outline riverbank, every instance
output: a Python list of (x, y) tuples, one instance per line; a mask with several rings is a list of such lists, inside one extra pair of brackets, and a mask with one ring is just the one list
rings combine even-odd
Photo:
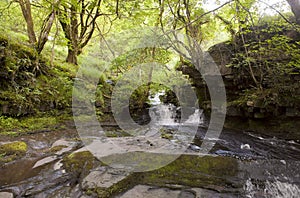
[[(150, 196), (162, 197), (170, 196), (197, 197), (201, 196), (222, 197), (272, 196), (276, 193), (289, 192), (291, 196), (300, 193), (299, 187), (300, 183), (296, 173), (300, 166), (295, 159), (299, 159), (300, 143), (273, 138), (269, 140), (264, 136), (257, 136), (239, 131), (224, 131), (210, 154), (204, 156), (196, 146), (201, 140), (201, 136), (206, 130), (199, 129), (197, 137), (193, 144), (185, 153), (168, 165), (153, 171), (137, 173), (128, 172), (128, 166), (122, 168), (122, 164), (115, 165), (111, 168), (92, 155), (84, 146), (74, 127), (71, 123), (69, 128), (46, 132), (39, 131), (18, 136), (6, 136), (6, 140), (1, 138), (1, 145), (15, 144), (24, 145), (8, 154), (17, 157), (9, 162), (1, 162), (0, 167), (1, 176), (0, 181), (0, 193), (7, 192), (14, 196), (61, 196), (106, 197), (125, 197)], [(120, 139), (121, 129), (111, 126), (104, 129), (111, 134), (110, 139), (115, 140)], [(149, 144), (141, 138), (135, 137), (141, 141), (127, 140), (128, 143), (142, 146), (145, 150), (149, 150)], [(244, 149), (240, 146), (248, 144), (249, 148)], [(273, 152), (261, 153), (269, 149)], [(282, 147), (285, 147), (286, 152), (282, 153)], [(172, 139), (161, 139), (166, 142)], [(268, 177), (264, 172), (270, 172)], [(274, 145), (281, 145), (280, 147)]]

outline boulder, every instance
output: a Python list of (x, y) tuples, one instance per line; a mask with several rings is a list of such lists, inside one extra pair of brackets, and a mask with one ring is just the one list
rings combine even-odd
[(13, 198), (14, 197), (13, 193), (7, 192), (0, 192), (0, 197), (3, 198)]
[(125, 171), (121, 169), (117, 169), (106, 167), (100, 167), (95, 170), (91, 171), (90, 174), (85, 177), (82, 182), (82, 187), (85, 189), (93, 189), (97, 188), (106, 189), (110, 188), (115, 185), (119, 182), (126, 178), (128, 175), (129, 177), (129, 172)]

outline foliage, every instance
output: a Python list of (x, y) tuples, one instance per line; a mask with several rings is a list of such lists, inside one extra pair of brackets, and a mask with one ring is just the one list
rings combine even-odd
[(34, 116), (18, 118), (8, 117), (4, 116), (0, 116), (0, 135), (11, 135), (13, 136), (20, 135), (23, 133), (33, 132), (45, 130), (52, 130), (59, 129), (64, 126), (64, 122), (69, 120), (72, 118), (66, 113), (61, 115), (54, 111), (49, 113), (44, 113), (38, 114)]
[[(0, 104), (2, 108), (0, 112), (4, 114), (11, 114), (17, 116), (33, 113), (39, 110), (48, 110), (52, 108), (67, 108), (71, 103), (71, 92), (72, 82), (70, 77), (74, 76), (73, 72), (60, 67), (52, 68), (49, 67), (46, 60), (42, 57), (36, 54), (32, 49), (20, 44), (18, 44), (6, 38), (1, 38), (0, 41), (0, 55), (2, 67), (0, 68), (1, 84), (0, 88), (1, 88)], [(6, 112), (9, 108), (10, 112)]]
[(300, 44), (297, 38), (298, 32), (294, 30), (293, 26), (281, 21), (273, 21), (273, 22), (250, 28), (240, 33), (233, 42), (236, 47), (235, 54), (232, 58), (233, 61), (228, 66), (234, 67), (249, 73), (255, 83), (253, 86), (259, 89), (270, 88), (270, 86), (278, 89), (291, 77), (289, 76), (299, 74), (299, 62)]
[[(0, 31), (2, 37), (9, 34), (9, 38), (1, 38), (0, 55), (0, 92), (0, 113), (18, 116), (54, 109), (61, 109), (71, 106), (72, 87), (78, 67), (72, 64), (63, 63), (66, 59), (69, 62), (86, 66), (83, 70), (84, 77), (100, 79), (97, 85), (87, 84), (85, 88), (96, 92), (95, 97), (92, 101), (97, 107), (106, 108), (110, 99), (114, 83), (123, 78), (126, 72), (144, 63), (156, 62), (165, 65), (165, 71), (154, 76), (148, 75), (150, 80), (163, 79), (174, 81), (178, 79), (171, 65), (179, 59), (183, 61), (190, 61), (195, 59), (194, 48), (201, 45), (206, 48), (232, 35), (232, 44), (235, 48), (231, 66), (242, 74), (237, 77), (237, 81), (251, 82), (247, 89), (254, 87), (260, 91), (256, 94), (260, 94), (266, 90), (271, 90), (280, 95), (288, 93), (293, 95), (297, 89), (291, 86), (283, 86), (290, 82), (288, 78), (299, 74), (300, 55), (299, 50), (299, 40), (289, 34), (297, 34), (297, 25), (287, 23), (288, 15), (280, 13), (280, 21), (275, 18), (262, 19), (255, 6), (256, 0), (234, 0), (226, 2), (216, 1), (219, 7), (208, 12), (204, 6), (205, 2), (193, 0), (188, 1), (182, 0), (155, 1), (151, 0), (141, 1), (117, 1), (84, 0), (74, 1), (67, 0), (49, 1), (18, 1), (20, 4), (10, 1), (0, 3), (1, 25)], [(125, 50), (144, 41), (135, 39), (134, 34), (130, 35), (127, 46), (118, 46), (125, 49), (110, 63), (110, 67), (106, 68), (107, 45), (112, 40), (105, 40), (126, 29), (141, 29), (154, 26), (164, 31), (175, 30), (192, 38), (196, 42), (184, 41), (183, 46), (190, 51), (189, 58), (179, 51), (177, 55), (168, 49), (152, 48), (145, 48), (129, 51)], [(22, 2), (29, 2), (31, 7), (34, 33), (48, 36), (41, 56), (33, 45), (28, 42), (28, 20), (20, 6)], [(152, 94), (163, 89), (169, 91), (166, 87), (153, 83), (149, 83), (138, 88), (131, 96), (132, 106), (142, 107), (148, 99), (150, 89)], [(133, 89), (129, 83), (123, 87), (124, 91)], [(75, 90), (74, 95), (79, 98), (83, 95)], [(101, 58), (96, 54), (103, 51)], [(50, 29), (46, 25), (52, 23)], [(51, 22), (49, 16), (54, 16)]]

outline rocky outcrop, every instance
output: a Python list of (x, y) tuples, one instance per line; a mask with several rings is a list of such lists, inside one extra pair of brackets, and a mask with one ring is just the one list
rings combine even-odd
[[(300, 47), (298, 43), (300, 37), (298, 32), (288, 25), (264, 25), (262, 26), (254, 27), (237, 34), (232, 40), (218, 44), (210, 48), (208, 52), (218, 66), (222, 76), (225, 85), (227, 98), (227, 116), (234, 117), (242, 117), (251, 119), (280, 118), (288, 119), (293, 118), (300, 118), (300, 74), (299, 67), (296, 62), (300, 60), (294, 55), (299, 53)], [(210, 101), (208, 89), (199, 71), (192, 65), (186, 62), (182, 62), (178, 69), (191, 78), (198, 93), (199, 103), (205, 110), (210, 111)], [(202, 65), (209, 66), (210, 62)]]
[[(188, 187), (184, 188), (180, 188), (180, 186), (177, 186), (177, 190), (173, 185), (173, 188), (161, 188), (156, 186), (138, 185), (126, 192), (122, 195), (117, 196), (117, 198), (164, 198), (168, 197), (187, 198), (210, 197), (221, 197), (220, 193), (215, 192), (215, 191), (198, 188), (190, 188)], [(233, 196), (233, 194), (222, 194), (222, 198), (228, 198)]]

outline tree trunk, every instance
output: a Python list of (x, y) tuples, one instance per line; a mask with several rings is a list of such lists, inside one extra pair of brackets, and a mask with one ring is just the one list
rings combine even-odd
[(72, 5), (70, 9), (71, 10), (70, 23), (71, 24), (66, 24), (67, 28), (63, 28), (65, 32), (66, 38), (69, 40), (68, 45), (68, 53), (67, 57), (66, 62), (71, 63), (77, 65), (77, 57), (79, 54), (79, 47), (78, 30), (78, 26), (77, 11), (76, 7)]
[(48, 40), (48, 36), (50, 32), (55, 19), (55, 11), (53, 10), (49, 15), (45, 21), (42, 28), (38, 41), (37, 46), (37, 51), (39, 55), (42, 51), (45, 45)]
[(296, 22), (299, 26), (300, 24), (300, 1), (298, 0), (287, 0), (287, 1), (289, 4), (296, 19)]
[(69, 46), (68, 53), (67, 57), (66, 62), (77, 65), (78, 64), (77, 59), (77, 50), (75, 50), (70, 47)]
[(34, 45), (35, 45), (37, 41), (34, 29), (34, 25), (31, 12), (31, 5), (29, 0), (18, 0), (18, 2), (21, 8), (23, 16), (25, 19), (27, 26), (27, 31), (29, 39), (29, 42)]
[(84, 0), (79, 0), (70, 5), (66, 4), (62, 5), (62, 9), (60, 9), (59, 16), (59, 20), (62, 26), (63, 32), (64, 30), (65, 37), (68, 41), (68, 55), (66, 60), (68, 63), (77, 64), (77, 56), (81, 54), (82, 50), (89, 42), (93, 34), (96, 27), (96, 19), (101, 16), (100, 11), (100, 7), (102, 0), (94, 0), (94, 4), (90, 4), (90, 3)]

